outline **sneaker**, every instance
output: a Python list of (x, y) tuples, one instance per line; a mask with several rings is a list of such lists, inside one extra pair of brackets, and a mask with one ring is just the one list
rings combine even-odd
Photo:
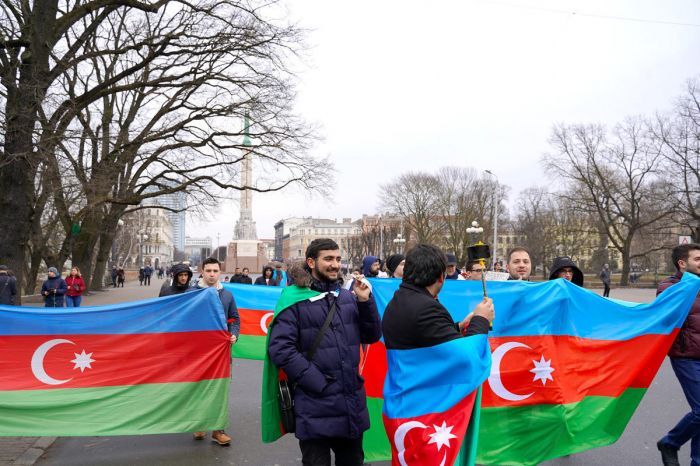
[(657, 442), (657, 447), (661, 454), (662, 462), (664, 466), (680, 466), (678, 458), (678, 449), (675, 448), (667, 444), (661, 440)]
[(216, 430), (212, 432), (212, 441), (217, 443), (222, 446), (226, 446), (230, 445), (231, 439), (231, 437), (226, 434), (223, 430)]
[(198, 431), (193, 433), (193, 438), (196, 440), (203, 440), (206, 436), (207, 433), (203, 431)]

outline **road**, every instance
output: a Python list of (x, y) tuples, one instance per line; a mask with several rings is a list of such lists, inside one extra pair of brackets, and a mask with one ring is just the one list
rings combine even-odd
[[(208, 441), (194, 441), (189, 434), (104, 437), (59, 438), (38, 463), (44, 465), (137, 465), (160, 466), (225, 464), (234, 465), (284, 465), (301, 464), (297, 442), (288, 435), (272, 445), (263, 445), (260, 440), (259, 429), (260, 392), (262, 361), (234, 360), (229, 411), (233, 441), (231, 447), (221, 447)], [(687, 412), (687, 404), (668, 363), (664, 364), (622, 437), (616, 444), (544, 463), (549, 466), (582, 466), (586, 465), (633, 466), (657, 465), (661, 463), (654, 443)], [(84, 299), (86, 304), (97, 305), (156, 296), (161, 282), (155, 279), (151, 287), (141, 287), (132, 283), (125, 288), (97, 293)], [(611, 297), (644, 303), (653, 299), (653, 290), (635, 289), (615, 289)], [(681, 450), (682, 464), (688, 464), (689, 452), (687, 446)], [(387, 461), (373, 465), (389, 465)]]

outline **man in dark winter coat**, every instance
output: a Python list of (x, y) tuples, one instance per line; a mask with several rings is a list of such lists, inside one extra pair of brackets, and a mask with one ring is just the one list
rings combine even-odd
[[(334, 451), (337, 465), (359, 466), (363, 464), (364, 456), (362, 445), (363, 432), (370, 427), (363, 379), (359, 374), (360, 345), (378, 341), (381, 336), (381, 324), (376, 305), (368, 286), (360, 280), (355, 280), (353, 293), (343, 288), (340, 276), (341, 258), (338, 245), (332, 239), (316, 239), (310, 243), (306, 251), (306, 269), (311, 275), (311, 289), (323, 293), (317, 297), (293, 304), (278, 315), (270, 331), (269, 353), (272, 363), (284, 370), (294, 387), (294, 412), (296, 420), (296, 437), (299, 438), (303, 465), (330, 465), (330, 450)], [(306, 358), (333, 304), (336, 310), (330, 326), (323, 336), (311, 362)]]
[(243, 277), (240, 267), (236, 267), (234, 273), (234, 274), (230, 279), (230, 283), (240, 283), (241, 278)]
[(609, 297), (610, 291), (611, 277), (611, 273), (608, 264), (604, 264), (599, 276), (604, 286), (603, 297)]
[(67, 284), (60, 276), (57, 269), (54, 267), (48, 267), (48, 278), (42, 285), (41, 292), (44, 297), (45, 307), (64, 307), (64, 297), (67, 291)]
[[(669, 433), (656, 444), (661, 453), (662, 461), (665, 466), (678, 466), (678, 449), (689, 440), (691, 441), (691, 466), (700, 466), (700, 311), (700, 297), (696, 297), (695, 301), (688, 316), (668, 353), (672, 367), (679, 381), (691, 409)], [(675, 275), (667, 278), (660, 283), (657, 290), (657, 295), (680, 281), (683, 273), (691, 273), (700, 276), (700, 244), (692, 243), (676, 246), (672, 252), (672, 260), (677, 271)]]
[(447, 310), (436, 298), (446, 279), (447, 261), (444, 253), (437, 247), (420, 243), (409, 251), (406, 258), (403, 281), (387, 306), (382, 319), (382, 331), (387, 349), (402, 349), (432, 346), (464, 336), (488, 333), (490, 323), (494, 318), (494, 308), (490, 298), (486, 298), (461, 322), (455, 323)]
[(447, 260), (446, 279), (451, 280), (464, 280), (464, 278), (461, 274), (461, 270), (457, 266), (458, 261), (454, 254), (449, 253), (445, 255)]
[(183, 293), (190, 290), (189, 282), (192, 280), (192, 272), (187, 264), (179, 263), (172, 266), (172, 273), (173, 277), (170, 281), (166, 280), (160, 290), (159, 297), (168, 296)]
[(7, 305), (14, 305), (16, 301), (17, 289), (15, 276), (14, 277), (9, 274), (7, 266), (3, 265), (0, 265), (0, 304)]
[(144, 267), (144, 285), (146, 286), (150, 286), (151, 282), (151, 277), (153, 273), (153, 268), (149, 265), (148, 265)]
[(579, 286), (583, 287), (584, 280), (584, 276), (582, 272), (569, 257), (558, 257), (554, 259), (551, 269), (549, 280), (553, 280), (559, 278), (563, 278)]
[(252, 279), (249, 275), (249, 268), (245, 267), (246, 268), (243, 268), (241, 277), (239, 279), (238, 283), (243, 284), (247, 284), (252, 285), (253, 283)]

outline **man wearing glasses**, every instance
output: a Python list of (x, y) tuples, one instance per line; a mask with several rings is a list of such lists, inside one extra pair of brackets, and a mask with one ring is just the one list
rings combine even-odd
[(465, 271), (463, 275), (466, 280), (470, 280), (481, 281), (482, 279), (482, 275), (485, 269), (483, 265), (478, 261), (469, 261), (465, 267)]

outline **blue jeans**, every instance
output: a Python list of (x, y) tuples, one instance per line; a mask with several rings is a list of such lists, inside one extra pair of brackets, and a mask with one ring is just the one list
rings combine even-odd
[(80, 307), (81, 302), (82, 300), (82, 296), (70, 296), (66, 295), (65, 298), (67, 307)]
[(700, 360), (681, 358), (670, 358), (673, 369), (679, 381), (691, 409), (681, 420), (661, 441), (675, 448), (679, 448), (689, 440), (691, 441), (691, 466), (700, 466)]

